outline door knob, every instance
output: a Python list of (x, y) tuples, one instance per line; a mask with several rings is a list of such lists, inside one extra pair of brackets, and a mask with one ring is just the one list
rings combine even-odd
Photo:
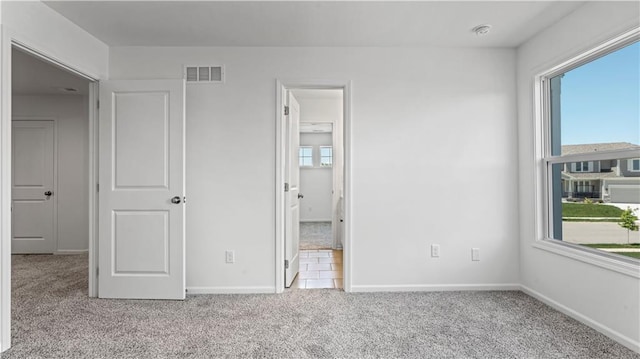
[(47, 191), (43, 193), (45, 194), (43, 195), (48, 196), (50, 196), (54, 193), (51, 191)]
[(299, 199), (304, 198), (304, 195), (300, 193), (298, 193), (297, 198)]
[(171, 203), (176, 204), (180, 204), (181, 202), (181, 198), (178, 196), (174, 196), (176, 197), (171, 198)]

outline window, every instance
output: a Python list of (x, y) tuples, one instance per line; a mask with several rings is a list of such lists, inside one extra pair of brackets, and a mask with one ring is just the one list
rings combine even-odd
[(580, 161), (582, 162), (577, 162), (572, 164), (572, 171), (575, 172), (592, 172), (591, 168), (593, 167), (593, 162), (585, 161)]
[(321, 146), (319, 147), (320, 151), (320, 167), (332, 167), (333, 160), (332, 147), (330, 146)]
[(628, 232), (618, 226), (621, 213), (629, 203), (636, 203), (640, 188), (640, 176), (631, 172), (640, 170), (640, 100), (640, 51), (639, 34), (635, 33), (616, 43), (605, 46), (600, 50), (573, 60), (540, 77), (542, 115), (544, 134), (542, 139), (544, 191), (544, 215), (546, 226), (545, 238), (575, 244), (578, 248), (591, 247), (597, 253), (614, 253), (626, 261), (636, 261), (640, 254), (629, 248), (640, 248), (640, 237), (637, 232)]
[(299, 166), (302, 167), (313, 167), (313, 147), (309, 146), (301, 146), (299, 149)]

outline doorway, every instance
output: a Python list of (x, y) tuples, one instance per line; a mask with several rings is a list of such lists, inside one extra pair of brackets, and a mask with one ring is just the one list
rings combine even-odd
[[(23, 285), (32, 278), (44, 278), (56, 272), (60, 281), (81, 279), (78, 283), (92, 297), (91, 261), (94, 192), (90, 189), (93, 182), (93, 112), (93, 80), (78, 75), (35, 51), (18, 44), (10, 46), (10, 68), (11, 80), (10, 91), (11, 109), (10, 116), (12, 131), (9, 139), (10, 143), (12, 164), (9, 176), (12, 180), (11, 197), (11, 250), (6, 258), (10, 255), (13, 270), (8, 272), (11, 280), (6, 282), (13, 287), (14, 304), (25, 298), (33, 299), (39, 293), (23, 289), (30, 287)], [(74, 273), (68, 272), (73, 267)]]
[[(335, 288), (348, 290), (349, 250), (346, 221), (348, 198), (347, 177), (348, 159), (348, 138), (346, 129), (349, 122), (349, 83), (337, 84), (279, 84), (279, 103), (283, 108), (279, 116), (278, 141), (279, 145), (278, 168), (285, 191), (284, 196), (279, 196), (278, 207), (282, 210), (277, 219), (279, 232), (277, 244), (283, 248), (284, 270), (279, 272), (284, 274), (282, 288)], [(289, 182), (295, 183), (297, 202), (289, 193)], [(299, 107), (298, 120), (292, 119), (296, 114), (295, 108), (289, 108), (293, 104)], [(291, 121), (300, 121), (292, 126)], [(292, 130), (297, 137), (292, 139)], [(292, 176), (292, 171), (298, 174)]]

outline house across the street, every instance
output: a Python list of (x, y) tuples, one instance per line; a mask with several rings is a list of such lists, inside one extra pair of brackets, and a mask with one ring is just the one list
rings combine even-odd
[[(586, 198), (600, 200), (604, 202), (621, 203), (640, 203), (640, 158), (630, 158), (626, 159), (614, 159), (590, 161), (571, 162), (564, 165), (561, 179), (564, 199), (582, 199)], [(611, 143), (567, 145), (562, 146), (562, 155), (580, 154), (627, 149), (640, 149), (639, 145), (623, 142)]]

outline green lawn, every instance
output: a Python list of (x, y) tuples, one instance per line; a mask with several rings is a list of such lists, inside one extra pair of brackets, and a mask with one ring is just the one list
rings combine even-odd
[(597, 244), (584, 244), (582, 245), (594, 248), (631, 248), (640, 249), (640, 243), (623, 244), (613, 243), (601, 243)]
[(562, 217), (615, 217), (619, 218), (623, 211), (618, 207), (602, 204), (566, 203), (562, 203)]

